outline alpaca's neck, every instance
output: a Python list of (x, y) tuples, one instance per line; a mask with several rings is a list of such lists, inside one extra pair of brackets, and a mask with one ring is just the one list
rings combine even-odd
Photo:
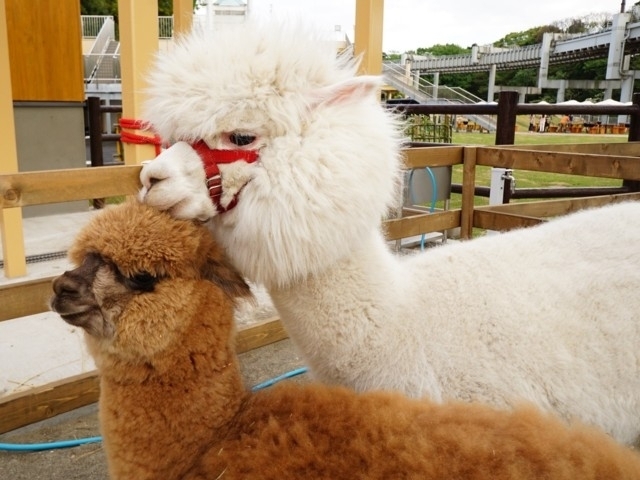
[(174, 368), (161, 368), (157, 370), (145, 365), (111, 365), (102, 371), (100, 407), (100, 415), (111, 478), (161, 478), (166, 479), (181, 478), (205, 448), (212, 448), (228, 434), (229, 425), (247, 394), (243, 386), (237, 360), (231, 352), (227, 351), (228, 361), (220, 363), (220, 345), (212, 345), (209, 352), (192, 353), (185, 341), (179, 351), (167, 353), (166, 361), (174, 364)]
[[(269, 289), (270, 293), (278, 303), (288, 304), (296, 299), (291, 294), (304, 292), (305, 295), (321, 296), (325, 291), (319, 292), (315, 291), (316, 286), (323, 286), (332, 285), (329, 290), (337, 290), (340, 283), (347, 281), (353, 288), (349, 287), (350, 291), (361, 286), (357, 284), (368, 284), (367, 291), (375, 289), (377, 285), (371, 285), (371, 281), (375, 279), (381, 268), (387, 272), (398, 268), (398, 260), (389, 248), (381, 233), (377, 230), (371, 232), (370, 236), (361, 238), (356, 247), (350, 251), (339, 261), (326, 267), (321, 273), (309, 276), (303, 281), (294, 282), (283, 287), (276, 286)], [(379, 286), (387, 288), (388, 284)]]
[[(380, 292), (394, 288), (388, 276), (399, 268), (398, 260), (390, 250), (381, 234), (376, 231), (367, 238), (362, 238), (357, 248), (348, 253), (341, 261), (327, 267), (322, 273), (308, 277), (303, 281), (299, 281), (283, 287), (273, 287), (268, 290), (279, 311), (289, 313), (295, 317), (298, 313), (303, 314), (309, 307), (309, 302), (321, 302), (316, 309), (327, 309), (338, 312), (350, 307), (339, 299), (356, 292), (360, 299), (367, 300), (374, 304), (378, 302)], [(313, 319), (305, 319), (306, 322)], [(378, 281), (383, 279), (388, 281)]]
[(353, 251), (341, 261), (331, 266), (321, 274), (284, 288), (271, 288), (269, 292), (278, 311), (285, 328), (294, 342), (308, 355), (306, 359), (312, 369), (316, 369), (316, 353), (319, 361), (332, 356), (327, 349), (355, 348), (366, 343), (370, 332), (379, 328), (387, 309), (392, 308), (402, 287), (399, 261), (389, 249), (380, 233), (376, 232), (368, 238), (361, 239), (358, 249)]

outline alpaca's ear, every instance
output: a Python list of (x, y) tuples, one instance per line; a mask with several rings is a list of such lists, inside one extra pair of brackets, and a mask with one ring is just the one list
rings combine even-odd
[(377, 98), (381, 83), (380, 77), (374, 76), (356, 76), (345, 81), (316, 90), (312, 95), (312, 108), (321, 105), (327, 105), (346, 104), (358, 102), (373, 96)]
[(226, 294), (232, 298), (241, 297), (252, 297), (252, 293), (249, 286), (235, 268), (230, 264), (226, 258), (222, 258), (216, 255), (216, 258), (209, 257), (205, 265), (202, 273), (203, 277), (210, 281), (222, 289)]

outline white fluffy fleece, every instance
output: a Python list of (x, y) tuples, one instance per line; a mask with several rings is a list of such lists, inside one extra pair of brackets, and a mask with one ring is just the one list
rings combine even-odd
[[(578, 213), (534, 228), (443, 247), (401, 259), (388, 250), (379, 225), (396, 196), (400, 157), (399, 125), (378, 103), (376, 78), (354, 76), (354, 66), (336, 58), (333, 47), (295, 25), (248, 25), (212, 35), (193, 34), (174, 50), (160, 57), (151, 75), (147, 118), (162, 137), (177, 143), (142, 170), (142, 198), (181, 217), (212, 218), (212, 231), (245, 276), (267, 286), (286, 328), (318, 379), (364, 390), (383, 388), (436, 399), (482, 400), (503, 407), (524, 399), (567, 418), (576, 417), (605, 429), (619, 440), (631, 444), (640, 434), (640, 207), (634, 203)], [(207, 204), (202, 172), (198, 173), (199, 156), (185, 143), (202, 138), (212, 147), (223, 147), (228, 132), (254, 133), (261, 157), (254, 165), (225, 165), (229, 178), (246, 178), (235, 209), (217, 216)]]

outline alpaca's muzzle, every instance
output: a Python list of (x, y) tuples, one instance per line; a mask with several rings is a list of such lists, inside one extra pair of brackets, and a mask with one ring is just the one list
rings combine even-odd
[(221, 173), (218, 164), (228, 164), (237, 161), (244, 161), (247, 163), (253, 163), (259, 158), (259, 152), (256, 150), (251, 150), (231, 149), (233, 150), (212, 149), (202, 140), (191, 145), (193, 149), (197, 152), (201, 159), (205, 170), (205, 174), (210, 197), (219, 212), (223, 213), (228, 211), (237, 205), (237, 193), (231, 202), (226, 206), (221, 205), (222, 190)]

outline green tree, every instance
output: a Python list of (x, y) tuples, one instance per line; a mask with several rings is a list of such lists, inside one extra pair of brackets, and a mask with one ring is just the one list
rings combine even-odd
[[(81, 15), (111, 15), (117, 18), (118, 12), (118, 0), (81, 0)], [(171, 16), (173, 13), (173, 0), (158, 0), (158, 16)], [(194, 11), (196, 6), (196, 0), (193, 0)]]
[(455, 44), (436, 44), (427, 48), (418, 48), (415, 52), (419, 55), (423, 55), (430, 54), (436, 56), (456, 55), (469, 53), (471, 49), (461, 47)]
[(532, 45), (536, 43), (535, 39), (537, 35), (538, 27), (536, 27), (524, 31), (518, 32), (512, 32), (499, 39), (492, 44), (497, 47), (506, 47), (521, 46)]
[(81, 6), (81, 15), (110, 15), (117, 16), (117, 0), (81, 0), (80, 4)]

